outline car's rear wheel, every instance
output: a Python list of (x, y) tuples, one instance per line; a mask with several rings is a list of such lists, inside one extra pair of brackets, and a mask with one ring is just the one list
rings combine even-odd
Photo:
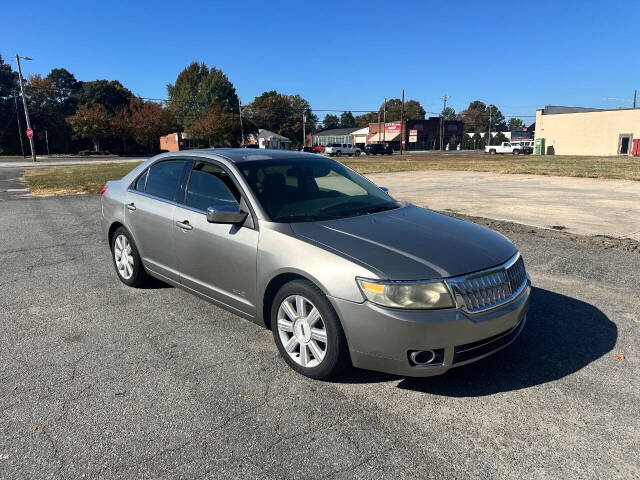
[(360, 156), (360, 151), (355, 151), (354, 154), (356, 157), (359, 156)]
[(495, 149), (491, 149), (490, 151), (489, 149), (489, 153), (490, 155), (494, 155), (496, 154), (496, 150)]
[(334, 154), (338, 157), (341, 157), (342, 154), (341, 151), (338, 151)]
[(124, 227), (119, 227), (114, 233), (111, 240), (112, 259), (119, 279), (128, 286), (135, 287), (140, 287), (147, 283), (148, 277), (145, 271), (135, 244), (128, 231)]
[(271, 324), (275, 342), (283, 358), (292, 369), (306, 376), (317, 379), (326, 379), (339, 373), (349, 362), (347, 343), (339, 320), (333, 308), (322, 291), (311, 282), (304, 280), (295, 280), (284, 285), (277, 293), (273, 303), (271, 314)]

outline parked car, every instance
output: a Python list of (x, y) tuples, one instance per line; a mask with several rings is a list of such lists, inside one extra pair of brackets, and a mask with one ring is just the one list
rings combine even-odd
[(484, 153), (495, 154), (512, 154), (517, 155), (523, 153), (532, 153), (532, 149), (524, 147), (517, 142), (502, 142), (501, 145), (489, 145), (485, 146)]
[(337, 156), (339, 157), (344, 155), (353, 156), (360, 156), (361, 150), (351, 144), (339, 143), (335, 143), (325, 147), (324, 153), (330, 156)]
[(242, 148), (249, 149), (258, 149), (259, 147), (260, 146), (256, 143), (250, 143), (243, 145)]
[(389, 144), (379, 143), (369, 144), (365, 145), (364, 152), (368, 155), (375, 155), (379, 154), (384, 155), (384, 154), (391, 155), (393, 152), (393, 148)]
[(317, 153), (316, 149), (314, 147), (308, 146), (304, 146), (299, 149), (299, 151), (310, 153)]
[(317, 154), (318, 153), (323, 153), (325, 149), (325, 146), (321, 145), (317, 145), (313, 147)]
[(191, 150), (158, 155), (140, 164), (121, 179), (107, 182), (101, 193), (102, 222), (116, 274), (126, 286), (141, 287), (152, 277), (186, 290), (236, 314), (272, 330), (275, 343), (285, 361), (299, 373), (318, 379), (328, 378), (347, 365), (408, 376), (432, 376), (485, 357), (511, 344), (524, 328), (532, 286), (519, 251), (507, 238), (479, 225), (397, 201), (367, 179), (338, 162), (305, 153), (268, 150), (254, 160), (243, 149), (231, 150)]

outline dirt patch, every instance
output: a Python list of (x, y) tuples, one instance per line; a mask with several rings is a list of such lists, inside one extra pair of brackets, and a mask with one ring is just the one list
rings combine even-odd
[(586, 244), (596, 246), (605, 249), (618, 249), (629, 252), (640, 254), (640, 242), (629, 238), (617, 238), (604, 235), (596, 235), (592, 236), (572, 234), (555, 229), (548, 229), (515, 223), (489, 219), (485, 218), (466, 215), (450, 211), (444, 211), (443, 214), (470, 221), (497, 231), (507, 236), (510, 234), (524, 234), (534, 236), (541, 238), (552, 238), (568, 240), (580, 244)]

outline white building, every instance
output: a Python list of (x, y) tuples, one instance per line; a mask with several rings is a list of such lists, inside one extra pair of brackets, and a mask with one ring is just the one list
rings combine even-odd
[(291, 144), (291, 140), (288, 138), (278, 134), (265, 129), (259, 129), (258, 136), (257, 138), (258, 142), (259, 148), (264, 149), (279, 149), (286, 150), (290, 149)]

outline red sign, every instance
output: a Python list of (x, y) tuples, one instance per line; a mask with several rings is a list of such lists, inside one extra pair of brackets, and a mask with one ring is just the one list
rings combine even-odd
[(28, 138), (32, 138), (33, 136), (33, 130), (31, 128), (27, 128), (26, 133)]
[(400, 133), (401, 131), (401, 126), (400, 122), (393, 122), (389, 123), (385, 123), (385, 132), (388, 133)]
[(410, 129), (409, 131), (409, 135), (412, 136), (418, 135), (418, 133), (417, 129)]

